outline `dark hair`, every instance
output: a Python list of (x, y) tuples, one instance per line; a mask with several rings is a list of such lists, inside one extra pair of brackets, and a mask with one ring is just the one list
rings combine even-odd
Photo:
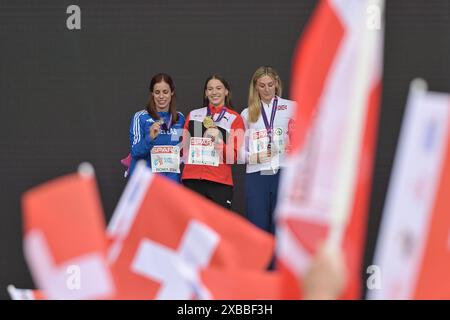
[(228, 95), (225, 98), (225, 106), (230, 109), (233, 109), (231, 98), (232, 93), (231, 88), (229, 84), (222, 76), (215, 74), (213, 74), (207, 78), (204, 85), (203, 94), (203, 106), (207, 106), (209, 105), (209, 101), (205, 94), (207, 87), (208, 82), (213, 79), (217, 79), (217, 80), (221, 81), (224, 86), (228, 91)]
[(178, 115), (176, 109), (176, 96), (175, 87), (174, 83), (172, 79), (168, 74), (162, 73), (158, 73), (152, 77), (149, 87), (150, 95), (148, 103), (146, 107), (147, 112), (149, 113), (152, 118), (157, 119), (161, 119), (157, 112), (154, 100), (152, 93), (155, 85), (161, 82), (166, 82), (169, 86), (173, 94), (171, 97), (171, 101), (169, 107), (169, 111), (172, 116), (172, 125), (178, 121)]

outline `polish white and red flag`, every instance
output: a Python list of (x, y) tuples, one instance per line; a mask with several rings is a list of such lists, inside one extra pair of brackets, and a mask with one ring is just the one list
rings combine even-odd
[[(191, 191), (161, 176), (153, 174), (143, 163), (139, 163), (134, 174), (127, 185), (110, 222), (107, 232), (111, 242), (109, 249), (109, 261), (116, 279), (119, 292), (124, 293), (123, 299), (214, 299), (218, 297), (226, 297), (230, 299), (260, 297), (269, 299), (284, 296), (273, 290), (283, 290), (277, 277), (267, 275), (263, 272), (271, 260), (274, 250), (274, 240), (271, 235), (258, 229), (243, 218), (227, 210)], [(248, 278), (233, 276), (259, 271), (261, 275)], [(253, 281), (260, 278), (261, 282)]]
[(298, 103), (294, 127), (295, 131), (291, 136), (292, 148), (287, 157), (287, 167), (282, 173), (276, 214), (278, 267), (298, 277), (303, 275), (319, 244), (326, 242), (344, 249), (349, 279), (343, 298), (360, 299), (360, 270), (362, 261), (377, 128), (381, 87), (382, 61), (384, 28), (383, 23), (384, 1), (358, 0), (321, 0), (318, 5), (301, 39), (294, 55), (291, 84), (291, 99)]
[(78, 173), (61, 177), (36, 187), (26, 192), (22, 199), (24, 226), (24, 249), (25, 257), (36, 285), (41, 291), (43, 297), (50, 299), (106, 299), (114, 297), (116, 293), (114, 282), (106, 257), (107, 244), (105, 234), (105, 227), (100, 199), (96, 185), (93, 168), (88, 164), (81, 164)]
[(450, 299), (450, 213), (450, 94), (446, 94), (427, 91), (424, 80), (414, 80), (411, 86), (408, 100), (385, 204), (373, 264), (378, 268), (378, 272), (371, 275), (376, 277), (368, 291), (368, 299)]

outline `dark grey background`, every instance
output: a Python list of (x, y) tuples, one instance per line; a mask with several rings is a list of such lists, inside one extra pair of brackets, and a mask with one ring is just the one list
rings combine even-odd
[[(231, 82), (237, 112), (245, 107), (249, 78), (258, 66), (268, 64), (277, 68), (283, 80), (285, 97), (289, 90), (290, 66), (293, 49), (317, 1), (284, 0), (276, 1), (194, 0), (102, 1), (98, 0), (80, 1), (42, 0), (38, 1), (0, 0), (0, 209), (0, 298), (7, 299), (6, 286), (11, 283), (19, 287), (34, 287), (23, 257), (20, 196), (27, 189), (57, 176), (73, 172), (81, 161), (90, 161), (95, 167), (107, 222), (112, 213), (125, 184), (119, 160), (128, 153), (128, 131), (132, 114), (146, 104), (148, 84), (152, 74), (163, 71), (172, 75), (176, 83), (179, 109), (184, 113), (201, 104), (203, 80), (211, 73), (220, 73)], [(417, 76), (426, 78), (432, 90), (450, 91), (450, 12), (449, 1), (418, 0), (414, 1), (396, 0), (387, 4), (386, 40), (382, 108), (369, 226), (366, 264), (370, 262), (410, 80)], [(81, 7), (82, 30), (70, 31), (66, 28), (66, 7), (74, 3)], [(243, 215), (243, 166), (234, 169), (235, 183), (234, 210)]]

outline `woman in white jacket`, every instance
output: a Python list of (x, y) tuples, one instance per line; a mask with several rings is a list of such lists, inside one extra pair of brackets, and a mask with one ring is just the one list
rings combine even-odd
[(282, 90), (282, 85), (279, 75), (272, 67), (262, 66), (256, 70), (250, 82), (248, 102), (248, 108), (244, 109), (241, 114), (246, 130), (245, 156), (247, 164), (245, 188), (246, 214), (249, 220), (257, 226), (273, 234), (275, 230), (273, 215), (276, 204), (279, 178), (284, 154), (289, 144), (289, 129), (293, 123), (295, 102), (281, 98)]

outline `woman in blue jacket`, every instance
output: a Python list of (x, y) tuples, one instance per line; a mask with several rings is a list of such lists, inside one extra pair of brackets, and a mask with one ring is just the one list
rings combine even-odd
[(142, 159), (146, 160), (147, 164), (155, 173), (159, 173), (177, 182), (180, 182), (180, 143), (185, 119), (182, 113), (176, 111), (176, 99), (174, 82), (170, 76), (163, 73), (158, 73), (151, 80), (149, 89), (150, 93), (149, 101), (145, 109), (135, 113), (132, 119), (130, 127), (131, 161), (129, 171), (129, 175), (131, 175), (137, 162)]

